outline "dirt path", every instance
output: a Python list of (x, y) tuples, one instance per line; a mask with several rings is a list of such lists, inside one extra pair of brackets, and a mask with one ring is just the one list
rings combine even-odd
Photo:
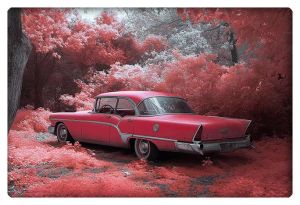
[(256, 149), (252, 150), (244, 149), (232, 153), (213, 155), (209, 157), (204, 157), (179, 153), (163, 153), (159, 161), (155, 163), (150, 163), (138, 160), (130, 150), (121, 149), (89, 144), (60, 146), (56, 141), (55, 136), (43, 133), (31, 133), (11, 130), (9, 138), (9, 182), (8, 191), (9, 195), (18, 197), (27, 196), (143, 196), (156, 197), (160, 196), (173, 197), (177, 196), (190, 197), (237, 196), (291, 196), (291, 145), (290, 138), (265, 138), (256, 142)]

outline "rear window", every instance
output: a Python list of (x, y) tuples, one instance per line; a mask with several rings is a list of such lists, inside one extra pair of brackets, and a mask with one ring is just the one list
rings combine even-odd
[(182, 113), (193, 113), (192, 109), (189, 106), (183, 99), (175, 97), (150, 97), (152, 98), (145, 99), (138, 107), (138, 109), (141, 115), (156, 115), (163, 114)]

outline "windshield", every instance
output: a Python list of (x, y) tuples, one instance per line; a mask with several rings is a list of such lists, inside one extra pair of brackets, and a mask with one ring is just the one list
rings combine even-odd
[(152, 97), (144, 100), (138, 107), (138, 109), (141, 115), (156, 115), (161, 114), (180, 113), (193, 113), (193, 111), (183, 99), (174, 97)]

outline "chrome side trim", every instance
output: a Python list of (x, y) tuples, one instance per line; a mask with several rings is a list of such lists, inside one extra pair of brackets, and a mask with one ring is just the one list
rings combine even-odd
[(61, 121), (77, 122), (86, 122), (99, 124), (103, 124), (108, 126), (112, 126), (118, 129), (119, 129), (117, 126), (111, 123), (101, 122), (90, 120), (78, 120), (66, 119), (50, 118), (50, 120)]
[(202, 141), (196, 141), (194, 140), (199, 130), (202, 126), (202, 124), (200, 124), (194, 135), (192, 139), (193, 142), (198, 142), (196, 143), (200, 142)]
[(119, 132), (121, 138), (124, 144), (128, 144), (128, 138), (134, 135), (130, 134), (124, 133)]
[(247, 125), (245, 130), (244, 135), (246, 135), (248, 129), (252, 121), (253, 120), (249, 120), (248, 125)]
[(111, 123), (103, 122), (88, 120), (80, 120), (64, 119), (52, 118), (49, 120), (61, 121), (78, 122), (86, 122), (91, 123), (102, 124), (108, 126), (110, 126), (116, 128), (124, 144), (127, 144), (128, 142), (128, 138), (133, 136), (137, 138), (147, 139), (160, 140), (165, 141), (169, 141), (176, 142), (177, 140), (162, 138), (149, 136), (141, 135), (135, 135), (128, 133), (122, 133), (118, 126), (115, 125)]
[(150, 136), (138, 135), (133, 135), (133, 137), (137, 138), (146, 139), (150, 139), (157, 140), (166, 141), (177, 142), (177, 140), (170, 139), (164, 138), (154, 137)]

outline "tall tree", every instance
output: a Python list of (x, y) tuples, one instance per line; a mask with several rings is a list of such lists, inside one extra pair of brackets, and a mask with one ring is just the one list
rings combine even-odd
[[(34, 107), (36, 108), (44, 106), (43, 93), (43, 88), (44, 88), (49, 76), (53, 73), (55, 64), (57, 60), (61, 58), (60, 51), (64, 44), (66, 40), (70, 35), (70, 31), (68, 25), (67, 16), (70, 10), (68, 9), (24, 9), (22, 17), (23, 27), (33, 46), (33, 47), (28, 63), (26, 70), (24, 77), (28, 78), (28, 74), (32, 75), (32, 79), (34, 86), (32, 87), (34, 99)], [(25, 83), (31, 83), (30, 81)]]
[(19, 105), (24, 70), (31, 50), (31, 45), (29, 41), (22, 31), (21, 16), (21, 9), (17, 8), (11, 8), (8, 12), (8, 130), (9, 130), (14, 119)]
[(77, 89), (74, 79), (84, 80), (88, 71), (103, 70), (107, 72), (112, 64), (118, 63), (123, 64), (134, 64), (151, 57), (152, 51), (157, 53), (165, 49), (166, 45), (162, 38), (155, 36), (150, 36), (141, 41), (137, 39), (129, 32), (125, 32), (122, 23), (118, 22), (113, 15), (105, 11), (96, 16), (94, 22), (86, 21), (76, 14), (76, 9), (24, 9), (23, 14), (23, 28), (33, 45), (33, 48), (26, 67), (24, 78), (23, 90), (21, 99), (22, 105), (32, 104), (35, 108), (42, 107), (49, 108), (55, 111), (63, 109), (57, 101), (60, 95), (67, 93), (72, 95)]

